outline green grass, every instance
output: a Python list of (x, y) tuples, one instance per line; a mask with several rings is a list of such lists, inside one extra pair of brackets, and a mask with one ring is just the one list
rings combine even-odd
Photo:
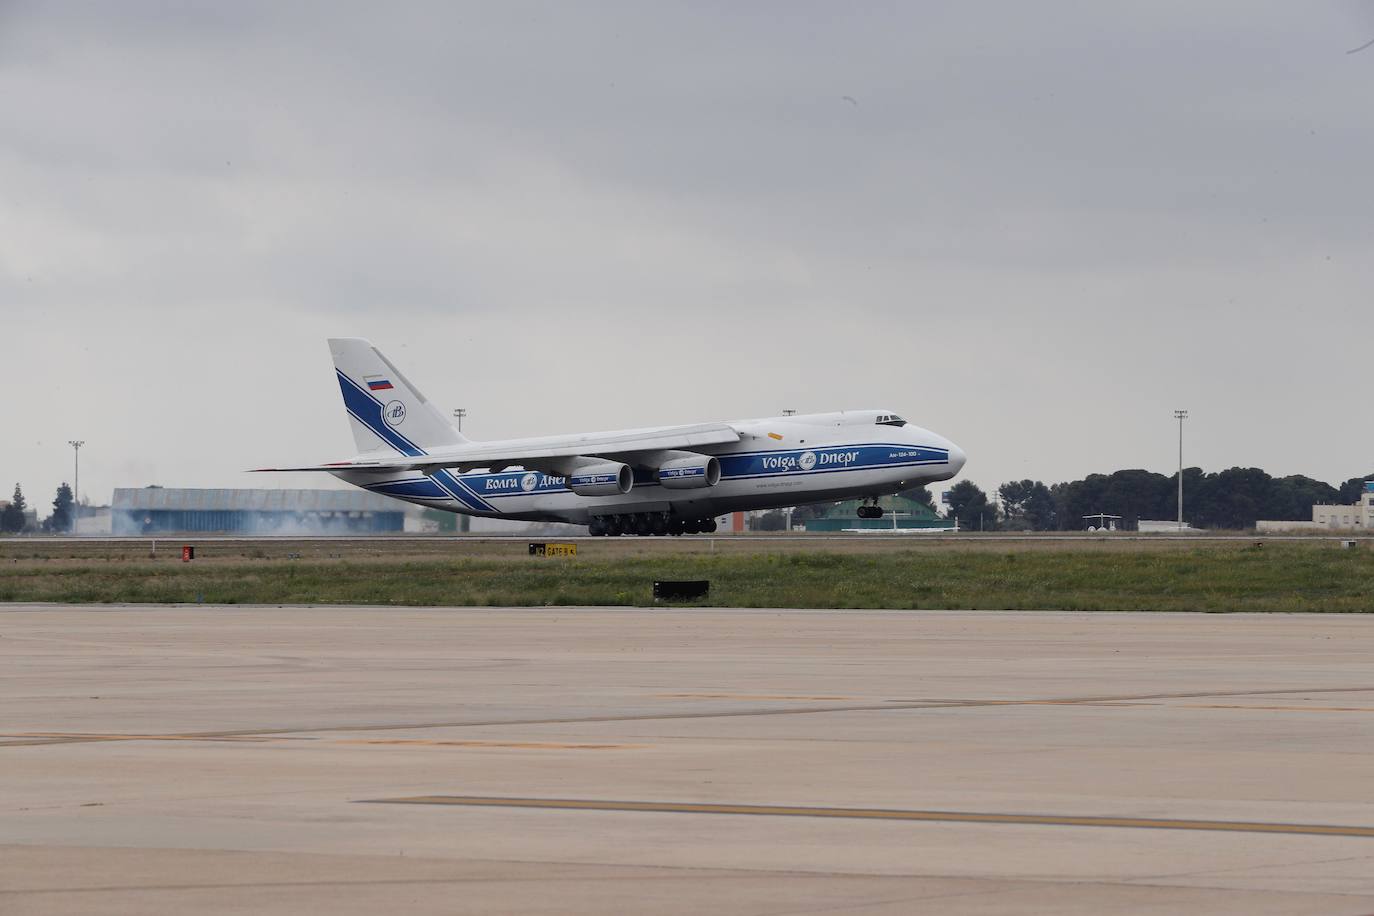
[(741, 607), (1363, 612), (1374, 611), (1374, 550), (1301, 543), (1255, 546), (1190, 546), (1174, 550), (1053, 548), (1036, 550), (908, 548), (866, 553), (809, 550), (797, 552), (586, 556), (570, 560), (491, 555), (458, 559), (402, 556), (331, 560), (240, 557), (188, 564), (141, 559), (17, 560), (0, 565), (0, 601), (258, 604), (329, 603), (396, 605), (651, 605), (653, 579), (710, 579), (709, 605)]

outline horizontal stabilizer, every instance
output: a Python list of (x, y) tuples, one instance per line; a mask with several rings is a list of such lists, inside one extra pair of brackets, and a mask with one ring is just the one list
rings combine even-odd
[(335, 462), (318, 465), (283, 467), (272, 467), (248, 469), (251, 473), (306, 472), (327, 472), (349, 470), (365, 470), (369, 469), (388, 472), (415, 466), (405, 461), (394, 462), (390, 461), (371, 461), (364, 458), (354, 461)]

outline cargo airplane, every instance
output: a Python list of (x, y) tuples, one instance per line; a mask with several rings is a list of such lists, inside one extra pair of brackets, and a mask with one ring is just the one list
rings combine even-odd
[(368, 340), (347, 338), (329, 340), (337, 378), (358, 451), (355, 458), (321, 465), (258, 470), (326, 472), (364, 489), (431, 508), (470, 515), (517, 520), (566, 522), (588, 526), (591, 535), (707, 533), (716, 530), (715, 516), (734, 511), (764, 509), (860, 498), (860, 517), (882, 517), (877, 497), (957, 475), (966, 455), (948, 439), (911, 424), (891, 411), (870, 409), (714, 423), (479, 442), (467, 440)]

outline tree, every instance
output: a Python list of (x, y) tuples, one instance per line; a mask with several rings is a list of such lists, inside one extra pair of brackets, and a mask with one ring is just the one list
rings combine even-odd
[(935, 505), (933, 497), (929, 490), (926, 486), (919, 486), (901, 491), (896, 496), (907, 499), (925, 506), (933, 512), (937, 511)]
[[(1193, 466), (1183, 471), (1185, 521), (1198, 528), (1253, 529), (1258, 519), (1287, 520), (1310, 520), (1312, 505), (1357, 502), (1371, 476), (1347, 480), (1339, 488), (1300, 474), (1275, 479), (1259, 468), (1232, 468), (1210, 475)], [(1136, 469), (1116, 471), (1110, 474), (1090, 474), (1085, 479), (1054, 484), (1049, 490), (1056, 522), (1061, 529), (1082, 529), (1085, 517), (1099, 513), (1122, 516), (1123, 527), (1130, 528), (1141, 518), (1172, 520), (1177, 517), (1178, 478)], [(1016, 481), (998, 490), (1012, 524), (1036, 526), (1030, 521), (1032, 481)]]
[(1327, 483), (1301, 475), (1272, 479), (1268, 497), (1261, 510), (1260, 518), (1278, 520), (1310, 520), (1312, 516), (1312, 507), (1317, 504), (1331, 504), (1339, 501), (1339, 491)]
[(826, 503), (810, 504), (793, 507), (793, 525), (801, 524), (814, 519), (823, 518), (835, 503)]
[[(1196, 500), (1206, 487), (1209, 477), (1199, 467), (1188, 467), (1183, 471), (1183, 503), (1185, 523), (1194, 527), (1200, 527), (1202, 523), (1196, 522)], [(1167, 513), (1161, 517), (1168, 520), (1178, 518), (1178, 475), (1170, 475), (1170, 494), (1167, 500)]]
[(19, 533), (25, 529), (27, 504), (20, 486), (17, 482), (13, 492), (11, 503), (0, 512), (0, 530), (9, 533)]
[[(1063, 530), (1078, 530), (1086, 526), (1084, 517), (1100, 513), (1121, 516), (1124, 528), (1133, 528), (1141, 518), (1171, 519), (1176, 511), (1177, 476), (1169, 477), (1139, 469), (1115, 471), (1110, 475), (1093, 474), (1082, 480), (1058, 484), (1051, 488), (1056, 510), (1058, 527)], [(1185, 487), (1189, 486), (1189, 475), (1185, 470)], [(1190, 497), (1185, 496), (1186, 505)]]
[(1003, 484), (998, 491), (1003, 513), (1010, 527), (1035, 530), (1053, 530), (1056, 525), (1056, 504), (1050, 490), (1043, 482), (1026, 479)]
[(1363, 477), (1351, 478), (1340, 485), (1337, 498), (1337, 502), (1341, 504), (1353, 504), (1359, 501), (1365, 490), (1365, 481), (1374, 480), (1374, 472)]
[(785, 510), (775, 509), (764, 513), (758, 517), (755, 526), (756, 530), (765, 531), (780, 531), (785, 529), (786, 525), (786, 514)]
[[(1260, 511), (1270, 504), (1273, 479), (1260, 468), (1244, 468), (1234, 467), (1208, 476), (1201, 483), (1200, 490), (1193, 502), (1193, 508), (1188, 510), (1188, 515), (1202, 527), (1229, 529), (1254, 529), (1257, 519), (1264, 517)], [(1189, 498), (1185, 492), (1185, 510), (1189, 505)]]
[(1140, 469), (1129, 469), (1115, 472), (1108, 476), (1107, 486), (1103, 494), (1104, 504), (1111, 507), (1098, 510), (1122, 516), (1125, 527), (1129, 530), (1135, 529), (1140, 519), (1168, 518), (1169, 509), (1176, 509), (1176, 478), (1172, 482), (1170, 477)]
[(1002, 510), (1010, 525), (1021, 529), (1042, 530), (1055, 529), (1057, 512), (1054, 498), (1049, 488), (1042, 481), (1026, 480), (1007, 482), (999, 487), (998, 495), (1002, 505)]
[(1025, 517), (1034, 531), (1051, 531), (1058, 529), (1058, 519), (1055, 501), (1048, 487), (1042, 482), (1036, 481), (1032, 492), (1023, 504)]
[(52, 532), (69, 532), (74, 530), (74, 503), (72, 491), (68, 484), (64, 482), (58, 487), (53, 504), (53, 513), (45, 522), (45, 527)]
[(960, 528), (966, 530), (991, 530), (996, 527), (997, 509), (988, 501), (987, 494), (971, 481), (965, 480), (951, 488), (947, 502), (949, 517), (956, 519)]

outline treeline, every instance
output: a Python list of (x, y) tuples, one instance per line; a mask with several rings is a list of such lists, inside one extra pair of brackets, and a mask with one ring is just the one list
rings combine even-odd
[(46, 533), (65, 533), (72, 532), (76, 515), (72, 489), (64, 482), (58, 488), (52, 505), (53, 509), (52, 513), (36, 526), (29, 519), (28, 503), (20, 485), (16, 483), (11, 499), (0, 510), (0, 533), (17, 534), (36, 528)]
[[(1165, 475), (1137, 469), (1090, 475), (1084, 479), (1050, 485), (1031, 480), (1012, 481), (999, 486), (995, 500), (971, 481), (962, 481), (951, 489), (946, 512), (964, 530), (1082, 530), (1090, 524), (1084, 517), (1101, 513), (1122, 517), (1119, 526), (1132, 530), (1141, 519), (1171, 520), (1177, 517), (1177, 474)], [(1337, 486), (1299, 474), (1276, 478), (1257, 468), (1235, 468), (1208, 474), (1197, 468), (1184, 469), (1184, 521), (1197, 528), (1252, 529), (1258, 520), (1311, 520), (1313, 504), (1350, 504), (1358, 501), (1366, 480), (1374, 479), (1374, 474), (1352, 478)]]

